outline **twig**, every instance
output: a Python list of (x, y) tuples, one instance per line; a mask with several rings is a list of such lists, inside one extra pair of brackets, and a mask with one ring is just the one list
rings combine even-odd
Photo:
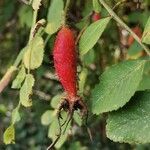
[(52, 35), (48, 34), (44, 42), (44, 46), (46, 46), (48, 42), (51, 37), (51, 36)]
[(51, 96), (41, 91), (37, 90), (33, 90), (33, 93), (38, 96), (42, 99), (48, 101), (51, 99)]
[[(14, 63), (8, 70), (2, 78), (0, 82), (0, 94), (9, 83), (11, 79), (11, 77), (14, 71), (15, 71), (22, 60), (24, 53), (26, 49), (22, 49), (18, 55)], [(30, 42), (33, 36), (33, 30), (36, 23), (37, 16), (38, 10), (35, 10), (33, 16), (33, 20), (32, 27), (30, 32), (29, 41)], [(30, 70), (31, 69), (28, 69), (28, 74)], [(31, 0), (30, 1), (31, 3)]]
[(67, 0), (66, 3), (64, 13), (64, 24), (66, 24), (67, 16), (67, 12), (69, 7), (70, 1), (71, 0)]
[(51, 150), (55, 145), (57, 143), (61, 136), (62, 130), (60, 119), (61, 119), (61, 114), (60, 114), (62, 107), (61, 103), (58, 109), (57, 116), (57, 117), (59, 125), (59, 134), (58, 134), (56, 139), (54, 140), (50, 146), (48, 146), (46, 150)]
[(87, 23), (79, 33), (76, 39), (75, 44), (77, 45), (80, 39), (80, 38), (85, 30), (88, 26), (88, 25)]
[(148, 55), (150, 56), (150, 52), (148, 48), (148, 47), (143, 44), (138, 36), (124, 23), (117, 15), (105, 2), (104, 0), (99, 0), (99, 1), (105, 8), (108, 12), (114, 19), (115, 21), (116, 19), (116, 23), (117, 22), (129, 32), (133, 37), (141, 46), (145, 51), (147, 54)]
[(24, 53), (26, 49), (24, 48), (23, 48), (18, 55), (13, 65), (13, 66), (18, 67), (18, 66), (20, 63), (23, 57)]
[(31, 41), (34, 35), (34, 26), (35, 28), (37, 18), (38, 10), (36, 10), (38, 9), (34, 10), (33, 14), (33, 18), (31, 30), (30, 30), (29, 43)]
[(58, 76), (50, 72), (46, 72), (43, 76), (44, 76), (44, 78), (52, 80), (54, 80), (58, 81)]
[(0, 82), (0, 94), (8, 84), (10, 82), (11, 78), (11, 77), (13, 73), (17, 68), (15, 66), (11, 66), (7, 71), (3, 77)]
[[(38, 11), (38, 9), (37, 9), (33, 11), (33, 17), (32, 26), (30, 31), (29, 40), (29, 45), (34, 36), (34, 28), (36, 24), (37, 17)], [(31, 53), (30, 51), (29, 58), (29, 62), (28, 71), (28, 75), (30, 73), (30, 69), (31, 57)]]
[(128, 0), (123, 0), (121, 1), (120, 1), (111, 9), (114, 10), (120, 5), (127, 1)]

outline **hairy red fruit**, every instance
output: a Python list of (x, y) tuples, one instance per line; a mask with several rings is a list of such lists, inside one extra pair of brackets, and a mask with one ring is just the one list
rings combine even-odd
[[(55, 41), (53, 53), (54, 59), (54, 64), (56, 72), (62, 85), (64, 89), (67, 94), (67, 96), (63, 98), (63, 100), (60, 104), (57, 112), (57, 116), (59, 124), (60, 130), (58, 131), (60, 131), (57, 137), (49, 147), (48, 149), (50, 149), (56, 144), (59, 139), (61, 135), (61, 129), (66, 123), (66, 128), (73, 117), (74, 111), (79, 110), (80, 110), (81, 116), (83, 117), (84, 115), (87, 119), (88, 113), (88, 111), (86, 106), (82, 100), (77, 94), (77, 57), (75, 45), (75, 40), (74, 36), (73, 31), (66, 26), (63, 26), (60, 31), (59, 31)], [(61, 113), (62, 109), (68, 113), (67, 117), (63, 124), (61, 124), (60, 119), (61, 117), (62, 119)]]
[(54, 58), (54, 64), (56, 72), (63, 87), (66, 93), (68, 94), (69, 100), (73, 100), (77, 95), (77, 66), (76, 55), (75, 42), (74, 35), (72, 30), (65, 26), (63, 27), (62, 27), (60, 31), (59, 31), (55, 41), (53, 54)]
[(92, 21), (95, 22), (101, 19), (101, 17), (100, 13), (94, 12), (92, 16)]
[[(132, 30), (140, 39), (142, 36), (142, 32), (139, 26), (135, 26), (137, 27), (132, 28)], [(130, 35), (128, 39), (128, 40), (127, 44), (128, 42), (128, 46), (132, 45), (134, 41), (134, 40), (133, 36)]]

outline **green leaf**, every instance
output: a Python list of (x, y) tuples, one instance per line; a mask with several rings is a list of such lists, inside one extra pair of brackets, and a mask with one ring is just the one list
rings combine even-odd
[(81, 145), (82, 144), (78, 141), (74, 142), (73, 142), (68, 145), (70, 145), (69, 149), (70, 148), (69, 150), (88, 150), (88, 147)]
[(142, 79), (139, 85), (137, 90), (140, 91), (147, 90), (145, 89), (150, 89), (150, 61), (149, 56), (147, 60), (146, 58), (146, 63), (144, 68), (143, 75)]
[(93, 0), (93, 10), (98, 13), (101, 11), (101, 6), (98, 1), (99, 0)]
[[(56, 139), (59, 132), (59, 124), (56, 116), (54, 116), (54, 119), (52, 123), (50, 124), (48, 133), (48, 137), (51, 138), (52, 138), (53, 141)], [(60, 138), (58, 142), (56, 143), (55, 147), (58, 148), (59, 148), (63, 145), (67, 138), (69, 130), (71, 126), (70, 122), (67, 127), (66, 132), (64, 134), (62, 133)], [(67, 115), (64, 111), (62, 114), (62, 118), (64, 119), (61, 119), (61, 124), (64, 122), (67, 116)], [(65, 124), (62, 128), (62, 132), (63, 132), (66, 126)]]
[(92, 2), (93, 1), (90, 0), (86, 1), (86, 3), (84, 3), (84, 9), (82, 9), (81, 13), (83, 17), (87, 16), (87, 14), (90, 14), (93, 8)]
[(149, 143), (150, 141), (150, 110), (150, 91), (144, 91), (146, 92), (141, 92), (137, 93), (127, 105), (123, 108), (115, 112), (111, 112), (108, 118), (107, 123), (106, 129), (107, 133), (107, 137), (116, 142), (136, 143), (138, 144), (141, 143)]
[[(141, 12), (137, 11), (139, 12), (131, 11), (133, 12), (129, 13), (128, 18), (129, 22), (136, 23), (138, 22), (139, 18), (141, 18), (143, 17)], [(140, 22), (142, 22), (141, 19), (140, 20)]]
[(27, 74), (25, 80), (24, 84), (23, 85), (20, 90), (20, 101), (22, 105), (26, 107), (30, 107), (32, 104), (32, 99), (31, 101), (30, 97), (32, 93), (32, 88), (34, 84), (34, 79), (33, 75), (29, 74)]
[(46, 110), (48, 111), (45, 111), (41, 117), (41, 123), (44, 125), (49, 125), (53, 120), (54, 119), (53, 114), (54, 112), (50, 110)]
[(73, 117), (76, 123), (80, 126), (82, 125), (82, 119), (80, 115), (79, 116), (79, 112), (75, 111)]
[(84, 55), (83, 56), (82, 60), (81, 58), (82, 62), (86, 65), (89, 65), (93, 63), (94, 63), (95, 59), (95, 54), (94, 49), (92, 49), (89, 51)]
[(52, 123), (50, 124), (48, 132), (48, 137), (50, 138), (55, 139), (57, 134), (59, 133), (59, 126), (56, 116), (55, 117)]
[(18, 107), (16, 107), (12, 112), (12, 124), (14, 124), (19, 121), (20, 121), (20, 115), (18, 109)]
[(84, 90), (84, 89), (87, 77), (88, 73), (88, 70), (85, 68), (83, 68), (83, 69), (79, 75), (79, 91), (83, 96)]
[(24, 55), (23, 61), (26, 68), (35, 69), (37, 68), (42, 64), (44, 52), (44, 44), (43, 40), (40, 36), (36, 36), (27, 47), (27, 49)]
[(41, 1), (43, 0), (33, 0), (32, 5), (32, 6), (34, 10), (38, 10), (41, 5)]
[(87, 53), (96, 43), (102, 34), (111, 18), (112, 17), (106, 17), (108, 18), (100, 19), (100, 20), (93, 23), (86, 29), (81, 37), (80, 41), (79, 42), (79, 46), (80, 54), (83, 55)]
[(22, 66), (18, 73), (18, 74), (12, 84), (12, 88), (15, 89), (19, 89), (20, 88), (22, 83), (25, 78), (26, 73), (25, 70), (24, 66)]
[(144, 74), (142, 79), (139, 85), (137, 90), (140, 91), (147, 90), (145, 89), (150, 89), (150, 74)]
[(62, 94), (59, 94), (53, 97), (51, 101), (51, 106), (54, 108), (58, 108), (61, 101), (64, 96), (64, 93), (60, 93)]
[(27, 5), (21, 5), (19, 8), (18, 17), (20, 26), (23, 27), (28, 26), (26, 27), (30, 28), (32, 24), (33, 15), (32, 11), (33, 12), (32, 8)]
[(142, 38), (142, 42), (147, 43), (145, 44), (150, 44), (150, 16), (146, 24)]
[(133, 44), (132, 44), (128, 50), (128, 54), (129, 56), (133, 56), (137, 54), (143, 50), (139, 43), (136, 41), (135, 40)]
[(6, 107), (4, 104), (0, 104), (0, 114), (4, 114), (5, 115), (8, 111), (7, 105)]
[(60, 27), (64, 18), (63, 17), (63, 11), (64, 5), (63, 0), (53, 0), (49, 8), (47, 19), (48, 23), (45, 30), (47, 33), (51, 35), (52, 34), (56, 32), (57, 32), (57, 31)]
[(125, 105), (130, 99), (134, 94), (142, 78), (145, 61), (143, 60), (137, 60), (133, 61), (127, 61), (114, 65), (106, 70), (102, 75), (100, 79), (100, 83), (97, 85), (96, 86), (92, 92), (92, 111), (94, 114), (98, 114), (109, 111), (116, 110), (121, 107)]
[(14, 144), (15, 142), (14, 143), (15, 139), (15, 130), (13, 125), (10, 125), (5, 131), (3, 137), (4, 143), (7, 144)]

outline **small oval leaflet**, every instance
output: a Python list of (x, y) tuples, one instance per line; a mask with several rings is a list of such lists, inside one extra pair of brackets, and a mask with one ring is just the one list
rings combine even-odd
[(20, 101), (23, 106), (28, 107), (32, 106), (32, 101), (30, 97), (32, 93), (32, 88), (34, 84), (34, 80), (35, 82), (33, 75), (29, 74), (27, 74), (24, 82), (20, 90)]
[(79, 50), (81, 55), (82, 55), (86, 54), (89, 50), (93, 48), (93, 47), (96, 43), (102, 34), (105, 29), (111, 18), (112, 17), (108, 17), (106, 18), (100, 19), (100, 20), (93, 23), (88, 27), (87, 28), (84, 32), (80, 39), (79, 44)]
[(11, 88), (15, 89), (19, 89), (20, 88), (22, 83), (25, 78), (26, 73), (25, 70), (24, 66), (22, 66), (18, 73), (18, 74), (12, 84), (12, 87)]
[(23, 60), (24, 64), (27, 69), (35, 69), (39, 67), (42, 63), (44, 54), (44, 43), (42, 37), (38, 36), (36, 36), (30, 43), (26, 48), (26, 52), (25, 52)]
[(15, 142), (15, 132), (14, 125), (10, 125), (5, 131), (3, 137), (4, 143), (7, 144), (14, 144)]
[(62, 23), (63, 19), (63, 11), (64, 5), (63, 0), (53, 0), (49, 8), (47, 19), (48, 23), (45, 30), (47, 33), (51, 35), (55, 33), (60, 27)]

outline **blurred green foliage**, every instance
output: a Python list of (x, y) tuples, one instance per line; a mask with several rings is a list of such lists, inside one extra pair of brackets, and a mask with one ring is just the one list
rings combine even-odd
[[(54, 102), (54, 97), (57, 103), (58, 98), (63, 91), (63, 90), (55, 75), (52, 56), (52, 49), (54, 41), (56, 35), (54, 33), (48, 41), (45, 47), (44, 59), (42, 64), (38, 69), (33, 72), (36, 82), (33, 91), (33, 107), (25, 109), (22, 105), (20, 112), (21, 120), (15, 125), (16, 133), (15, 138), (16, 136), (15, 144), (4, 145), (3, 140), (3, 134), (5, 130), (10, 124), (12, 110), (16, 107), (19, 101), (19, 91), (11, 88), (11, 82), (0, 95), (0, 150), (43, 150), (50, 145), (52, 141), (48, 137), (48, 132), (49, 126), (44, 126), (49, 124), (51, 117), (51, 112), (57, 106)], [(123, 34), (123, 29), (116, 25), (115, 21), (111, 21), (100, 39), (93, 48), (92, 51), (90, 51), (83, 57), (81, 59), (84, 70), (80, 64), (78, 70), (81, 80), (79, 81), (80, 87), (79, 86), (80, 91), (88, 105), (90, 106), (91, 101), (91, 90), (99, 81), (99, 77), (104, 70), (109, 66), (120, 61), (120, 60), (125, 59), (126, 55), (132, 54), (139, 58), (136, 54), (143, 50), (135, 50), (135, 47), (139, 47), (134, 42), (129, 49), (129, 54), (126, 45), (127, 37)], [(13, 64), (21, 49), (25, 47), (27, 43), (32, 22), (32, 16), (33, 14), (31, 6), (26, 5), (20, 0), (1, 0), (0, 3), (0, 77), (2, 77), (10, 65)], [(97, 116), (89, 114), (88, 126), (91, 130), (93, 137), (93, 142), (91, 142), (85, 126), (80, 126), (80, 120), (76, 117), (72, 129), (72, 133), (70, 133), (65, 143), (61, 146), (60, 150), (97, 150), (101, 149), (116, 150), (150, 150), (150, 144), (140, 145), (133, 145), (117, 143), (110, 141), (106, 136), (105, 128), (106, 122), (107, 114)], [(150, 0), (143, 0), (141, 4), (133, 1), (127, 1), (119, 5), (115, 10), (115, 11), (130, 27), (139, 26), (143, 31), (147, 20), (150, 14)], [(76, 30), (76, 34), (87, 24), (91, 24), (91, 19), (86, 19), (93, 11), (91, 0), (78, 0), (74, 1), (72, 0), (67, 18), (69, 26), (70, 26)], [(47, 19), (48, 11), (52, 0), (43, 0), (38, 16), (39, 19), (43, 18)], [(102, 7), (100, 11), (102, 18), (108, 16), (107, 11)], [(111, 1), (107, 0), (107, 3), (112, 7), (120, 0), (115, 0)], [(46, 39), (47, 33), (43, 31), (43, 38)], [(123, 48), (123, 52), (119, 50)], [(54, 17), (51, 16), (50, 19)]]

